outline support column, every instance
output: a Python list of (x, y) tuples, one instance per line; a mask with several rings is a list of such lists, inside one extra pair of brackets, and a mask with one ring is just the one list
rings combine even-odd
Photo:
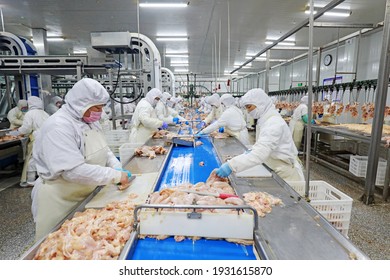
[[(47, 32), (45, 29), (41, 28), (33, 28), (32, 31), (33, 38), (34, 42), (33, 42), (35, 47), (37, 51), (37, 55), (41, 56), (45, 56), (49, 55), (49, 50), (47, 42)], [(40, 80), (40, 85), (39, 83), (40, 89), (41, 97), (44, 103), (44, 107), (47, 108), (46, 107), (50, 102), (51, 98), (55, 95), (52, 91), (52, 89), (51, 76), (49, 75), (39, 74)], [(46, 95), (42, 94), (42, 90), (44, 90), (50, 93), (50, 95)]]

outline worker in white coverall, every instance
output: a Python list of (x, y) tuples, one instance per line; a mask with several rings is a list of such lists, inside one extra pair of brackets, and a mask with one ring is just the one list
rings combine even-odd
[(63, 103), (63, 101), (61, 97), (59, 96), (55, 96), (51, 98), (51, 100), (50, 105), (49, 103), (46, 109), (46, 112), (50, 115), (54, 114), (59, 109), (60, 109)]
[(202, 128), (210, 124), (218, 119), (221, 115), (223, 110), (221, 106), (221, 103), (219, 95), (216, 93), (211, 96), (207, 97), (206, 97), (205, 101), (211, 108), (211, 110), (208, 115), (204, 120), (204, 121), (200, 123), (200, 128)]
[(54, 114), (48, 118), (38, 132), (33, 150), (33, 156), (39, 177), (36, 181), (32, 193), (32, 207), (33, 217), (36, 224), (36, 240), (40, 239), (48, 233), (80, 202), (86, 199), (98, 185), (117, 184), (128, 185), (131, 173), (123, 169), (119, 161), (110, 150), (100, 126), (99, 121), (103, 107), (109, 99), (109, 95), (105, 88), (98, 82), (89, 78), (84, 78), (77, 82), (67, 94), (65, 98), (66, 103)]
[(145, 98), (142, 98), (138, 103), (132, 118), (131, 127), (130, 138), (130, 142), (135, 143), (144, 143), (159, 129), (167, 129), (169, 124), (157, 118), (155, 108), (162, 95), (161, 91), (157, 88), (153, 88), (146, 94)]
[(43, 102), (40, 98), (35, 96), (28, 97), (28, 104), (29, 110), (25, 115), (23, 121), (23, 125), (17, 129), (16, 133), (29, 137), (29, 141), (27, 145), (27, 149), (23, 167), (20, 185), (22, 187), (26, 187), (33, 186), (36, 179), (36, 169), (34, 161), (32, 157), (33, 146), (35, 141), (35, 137), (38, 131), (45, 121), (49, 118), (49, 114), (44, 111), (44, 107)]
[(300, 105), (294, 110), (293, 114), (289, 123), (289, 127), (293, 138), (294, 143), (297, 149), (300, 149), (304, 130), (304, 124), (306, 124), (308, 120), (308, 96), (305, 96), (301, 98)]
[(253, 145), (252, 150), (248, 151), (229, 160), (216, 170), (216, 174), (221, 177), (226, 177), (230, 175), (232, 171), (237, 172), (243, 171), (260, 164), (264, 163), (271, 168), (283, 179), (287, 181), (303, 181), (304, 177), (301, 164), (297, 156), (297, 150), (293, 142), (291, 133), (286, 123), (275, 108), (271, 100), (262, 89), (259, 88), (248, 91), (242, 98), (242, 103), (246, 108), (251, 116), (258, 121), (256, 129), (260, 131), (256, 143)]
[(10, 129), (12, 129), (19, 128), (23, 123), (23, 119), (25, 115), (25, 114), (28, 110), (28, 105), (27, 100), (26, 100), (23, 99), (18, 101), (17, 106), (12, 109), (8, 112), (7, 117), (10, 123)]
[(167, 92), (162, 92), (162, 97), (156, 106), (156, 113), (158, 118), (163, 121), (169, 124), (170, 125), (174, 125), (180, 122), (180, 121), (184, 122), (187, 120), (180, 116), (179, 116), (178, 112), (173, 109), (174, 102), (170, 99), (172, 99), (172, 95)]
[(199, 136), (210, 133), (216, 130), (219, 130), (219, 132), (225, 132), (241, 141), (245, 145), (250, 145), (248, 132), (242, 111), (235, 105), (236, 100), (234, 98), (231, 94), (223, 94), (220, 99), (221, 103), (221, 106), (226, 108), (218, 119), (213, 123), (208, 126), (202, 130), (197, 134)]

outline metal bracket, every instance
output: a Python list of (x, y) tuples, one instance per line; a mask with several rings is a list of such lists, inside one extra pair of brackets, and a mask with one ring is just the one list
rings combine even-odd
[(192, 213), (187, 213), (187, 218), (190, 219), (200, 219), (202, 218), (202, 214), (200, 213), (194, 212), (190, 212)]

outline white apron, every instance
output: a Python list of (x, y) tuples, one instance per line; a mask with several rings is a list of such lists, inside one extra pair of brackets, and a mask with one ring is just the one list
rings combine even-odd
[[(77, 204), (85, 199), (96, 187), (95, 185), (83, 185), (66, 181), (61, 176), (54, 180), (43, 180), (39, 177), (33, 190), (32, 197), (33, 201), (32, 210), (36, 226), (36, 233), (35, 240), (38, 241), (49, 233)], [(98, 130), (84, 131), (84, 140), (85, 162), (94, 165), (106, 166), (107, 161), (108, 147), (104, 135)]]
[(298, 158), (290, 162), (278, 159), (274, 159), (269, 157), (265, 162), (265, 164), (271, 168), (276, 174), (284, 180), (287, 181), (303, 181), (305, 180), (302, 168), (302, 166), (299, 159)]
[(30, 171), (34, 171), (30, 163), (33, 160), (32, 157), (33, 146), (35, 139), (33, 135), (33, 133), (31, 133), (29, 137), (29, 140), (27, 146), (26, 156), (25, 156), (23, 168), (20, 182), (22, 183), (27, 181), (27, 172)]
[(295, 145), (298, 150), (300, 149), (303, 135), (304, 129), (304, 125), (303, 121), (299, 120), (294, 122), (294, 125), (292, 133), (293, 140)]

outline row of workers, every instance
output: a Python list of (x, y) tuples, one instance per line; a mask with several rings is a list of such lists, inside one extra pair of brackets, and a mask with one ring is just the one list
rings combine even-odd
[[(77, 203), (85, 199), (98, 185), (115, 184), (129, 184), (130, 171), (122, 169), (121, 164), (108, 147), (99, 123), (103, 108), (110, 98), (108, 93), (102, 85), (93, 79), (85, 78), (76, 83), (66, 96), (64, 105), (44, 122), (37, 134), (35, 144), (33, 148), (33, 155), (39, 177), (36, 182), (32, 194), (33, 203), (32, 208), (34, 220), (36, 224), (36, 240), (42, 238), (63, 218), (72, 210)], [(241, 101), (250, 115), (257, 120), (258, 137), (251, 150), (230, 160), (219, 168), (217, 172), (218, 176), (225, 177), (229, 176), (231, 172), (238, 172), (262, 163), (266, 163), (285, 180), (303, 180), (302, 168), (297, 157), (297, 150), (293, 143), (290, 130), (275, 108), (271, 100), (262, 89), (252, 89), (243, 96)], [(179, 120), (188, 121), (177, 116), (170, 115), (168, 119), (160, 120), (157, 116), (156, 108), (159, 101), (164, 101), (164, 106), (169, 106), (169, 96), (162, 93), (157, 89), (152, 89), (138, 104), (133, 114), (131, 136), (133, 142), (145, 142), (151, 135), (151, 130), (166, 127), (169, 123), (174, 123)], [(222, 115), (242, 114), (235, 108), (231, 108), (234, 101), (227, 96), (219, 100), (226, 108), (217, 119), (218, 127), (222, 124), (229, 130), (228, 126), (232, 120)], [(209, 129), (213, 128), (213, 123), (201, 130), (200, 137)], [(219, 107), (217, 101), (215, 108)]]

